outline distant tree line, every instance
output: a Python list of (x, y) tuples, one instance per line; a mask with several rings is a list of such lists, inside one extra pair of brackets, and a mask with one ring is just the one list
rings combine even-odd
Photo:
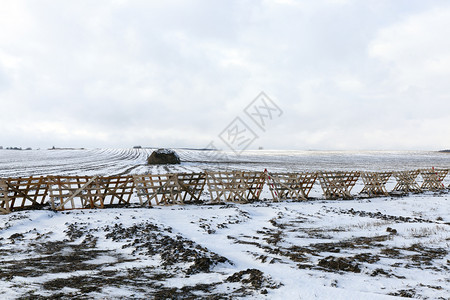
[[(30, 147), (23, 149), (21, 148), (23, 147), (8, 147), (4, 148), (7, 150), (32, 150), (32, 148)], [(0, 150), (3, 150), (3, 148), (4, 150), (3, 146), (0, 146)]]

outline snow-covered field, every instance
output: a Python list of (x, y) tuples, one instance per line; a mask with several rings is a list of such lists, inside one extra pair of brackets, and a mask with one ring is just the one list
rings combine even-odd
[[(385, 299), (401, 296), (425, 299), (450, 299), (450, 205), (448, 191), (397, 197), (328, 201), (322, 199), (320, 188), (317, 183), (311, 194), (315, 199), (310, 201), (273, 203), (266, 188), (261, 201), (250, 204), (195, 205), (146, 208), (120, 208), (58, 212), (47, 210), (23, 211), (0, 216), (0, 298), (5, 299), (55, 298), (80, 299), (116, 298), (197, 299), (201, 298), (232, 299), (241, 297), (260, 299)], [(134, 149), (64, 150), (0, 151), (0, 177), (69, 174), (75, 175), (182, 172), (189, 172), (207, 169), (228, 169), (286, 171), (325, 170), (399, 170), (429, 167), (450, 168), (450, 154), (435, 152), (348, 152), (250, 151), (239, 157), (229, 154), (226, 161), (203, 151), (177, 150), (183, 161), (181, 165), (169, 167), (151, 167), (144, 164), (152, 149)], [(357, 194), (363, 185), (359, 180), (352, 193)]]
[(334, 170), (376, 171), (381, 170), (404, 170), (435, 167), (440, 168), (450, 168), (450, 153), (444, 153), (428, 151), (364, 151), (360, 152), (352, 151), (271, 151), (267, 150), (245, 151), (240, 155), (235, 155), (232, 151), (222, 152), (180, 149), (175, 149), (182, 161), (182, 165), (168, 166), (146, 166), (146, 159), (154, 149), (145, 148), (143, 149), (98, 149), (76, 150), (32, 150), (24, 151), (0, 150), (0, 177), (12, 177), (46, 175), (111, 175), (135, 173), (197, 172), (207, 169), (213, 170), (222, 169), (253, 170), (262, 171), (266, 168), (270, 171), (301, 171)]

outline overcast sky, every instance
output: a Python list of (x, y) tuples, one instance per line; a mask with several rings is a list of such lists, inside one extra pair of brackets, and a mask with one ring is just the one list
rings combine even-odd
[[(0, 145), (27, 147), (130, 147), (135, 145), (173, 147), (204, 147), (213, 142), (217, 148), (228, 148), (219, 136), (236, 117), (259, 137), (249, 145), (249, 150), (262, 146), (266, 149), (381, 150), (436, 150), (450, 148), (450, 1), (382, 1), (324, 0), (320, 1), (271, 0), (263, 1), (170, 1), (40, 1), (0, 0)], [(263, 91), (283, 111), (268, 118), (263, 131), (243, 110)]]

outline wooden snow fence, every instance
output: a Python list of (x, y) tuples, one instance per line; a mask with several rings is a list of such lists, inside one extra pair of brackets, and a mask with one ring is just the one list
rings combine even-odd
[(242, 176), (247, 187), (246, 197), (247, 201), (256, 201), (260, 199), (260, 196), (266, 181), (266, 175), (264, 172), (244, 171), (243, 170), (242, 175)]
[[(196, 173), (153, 174), (113, 176), (57, 176), (14, 178), (0, 178), (0, 215), (16, 210), (40, 208), (49, 201), (52, 209), (57, 210), (64, 210), (124, 206), (130, 204), (135, 190), (141, 205), (146, 206), (196, 203), (201, 202), (200, 198), (207, 183), (212, 203), (232, 202), (241, 203), (259, 200), (266, 181), (274, 201), (281, 201), (287, 199), (291, 199), (299, 201), (306, 200), (317, 179), (319, 180), (325, 199), (352, 199), (351, 191), (360, 176), (364, 184), (361, 193), (367, 193), (369, 197), (389, 195), (385, 186), (390, 177), (394, 176), (397, 182), (391, 193), (419, 193), (423, 190), (440, 190), (445, 189), (443, 182), (449, 171), (448, 169), (437, 169), (432, 168), (411, 171), (389, 172), (353, 172), (281, 173), (238, 171), (223, 172), (211, 171)], [(421, 186), (415, 181), (420, 173), (424, 181)]]
[(415, 170), (411, 171), (403, 171), (393, 172), (393, 176), (397, 179), (397, 183), (392, 191), (392, 192), (409, 193), (418, 193), (422, 192), (422, 190), (418, 184), (417, 185), (416, 179), (420, 172), (420, 170)]
[(0, 214), (7, 214), (11, 212), (10, 207), (10, 201), (8, 195), (8, 188), (4, 179), (0, 179)]
[(287, 199), (292, 199), (298, 201), (307, 200), (309, 194), (315, 182), (317, 177), (317, 173), (271, 173), (267, 172), (267, 182), (272, 195), (274, 201), (279, 201)]
[(208, 189), (210, 193), (212, 203), (230, 202), (243, 203), (250, 201), (258, 200), (259, 198), (265, 182), (265, 172), (259, 172), (236, 171), (226, 172), (213, 172), (208, 171), (206, 174)]
[(107, 207), (116, 206), (122, 206), (130, 204), (131, 198), (134, 192), (135, 184), (132, 176), (129, 175), (125, 176), (118, 176), (98, 177), (97, 183), (100, 188), (99, 192), (101, 199), (103, 203), (102, 207), (107, 206)]
[(69, 210), (76, 209), (99, 208), (128, 205), (133, 194), (134, 190), (134, 182), (132, 176), (108, 176), (104, 177), (96, 176), (48, 176), (47, 179), (50, 198), (50, 203), (53, 210)]
[(0, 180), (0, 213), (8, 213), (15, 210), (38, 208), (42, 206), (45, 202), (47, 194), (47, 186), (45, 177), (21, 177), (17, 178), (6, 178)]
[(366, 193), (369, 197), (384, 196), (389, 196), (385, 186), (389, 179), (392, 175), (392, 172), (361, 172), (361, 176), (364, 186), (360, 193)]
[(152, 206), (152, 202), (153, 200), (155, 205), (162, 205), (183, 204), (187, 202), (199, 201), (205, 185), (205, 173), (180, 173), (178, 174), (157, 174), (133, 175), (135, 186), (141, 205)]
[(206, 174), (202, 172), (197, 173), (178, 173), (177, 175), (179, 183), (183, 191), (183, 193), (181, 196), (183, 203), (196, 202), (200, 201), (201, 194), (203, 193), (206, 182)]
[(356, 171), (352, 171), (350, 172), (318, 172), (318, 177), (325, 199), (336, 199), (340, 198), (347, 199), (352, 199), (353, 197), (350, 192), (356, 183), (361, 173)]
[(86, 209), (91, 208), (103, 208), (102, 186), (98, 176), (47, 176), (47, 180), (50, 199), (50, 202), (52, 209), (60, 211), (61, 210)]
[(432, 168), (430, 169), (422, 169), (421, 168), (420, 173), (423, 179), (423, 184), (422, 182), (421, 189), (424, 190), (428, 190), (435, 191), (445, 189), (445, 184), (444, 186), (443, 181), (447, 175), (449, 171), (448, 169), (436, 169)]

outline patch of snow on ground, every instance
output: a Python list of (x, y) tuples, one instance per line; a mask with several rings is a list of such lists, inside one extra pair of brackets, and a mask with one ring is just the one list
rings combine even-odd
[[(248, 204), (193, 205), (146, 208), (119, 208), (57, 212), (46, 210), (22, 211), (0, 216), (0, 290), (2, 299), (31, 298), (99, 299), (194, 298), (302, 299), (390, 299), (401, 296), (425, 299), (447, 299), (450, 294), (450, 206), (448, 190), (438, 193), (429, 192), (401, 197), (325, 201), (320, 186), (317, 182), (310, 193), (311, 201), (273, 203), (269, 189), (265, 186), (260, 201)], [(228, 160), (197, 150), (175, 149), (183, 161), (180, 166), (146, 166), (146, 159), (154, 149), (92, 149), (88, 150), (64, 150), (0, 151), (0, 177), (51, 175), (105, 175), (186, 172), (199, 172), (205, 170), (268, 170), (274, 172), (332, 170), (407, 170), (433, 167), (450, 168), (449, 154), (433, 152), (334, 152), (308, 151), (245, 151), (240, 157), (228, 152)], [(364, 185), (360, 178), (351, 194), (358, 194)], [(387, 184), (388, 191), (393, 188), (396, 182), (392, 177)], [(207, 202), (210, 197), (207, 188), (201, 198)], [(131, 203), (139, 203), (138, 197), (133, 195)], [(450, 176), (446, 176), (445, 185), (449, 186)]]
[(62, 212), (38, 211), (24, 211), (1, 216), (0, 247), (2, 253), (1, 288), (5, 300), (19, 297), (55, 297), (59, 296), (96, 298), (100, 297), (119, 298), (125, 296), (135, 298), (162, 297), (204, 297), (214, 295), (218, 297), (284, 299), (300, 298), (305, 299), (387, 299), (393, 296), (410, 296), (420, 298), (445, 299), (449, 294), (450, 242), (448, 193), (393, 198), (385, 198), (350, 200), (239, 204), (159, 207), (150, 209), (142, 208), (124, 208)]

